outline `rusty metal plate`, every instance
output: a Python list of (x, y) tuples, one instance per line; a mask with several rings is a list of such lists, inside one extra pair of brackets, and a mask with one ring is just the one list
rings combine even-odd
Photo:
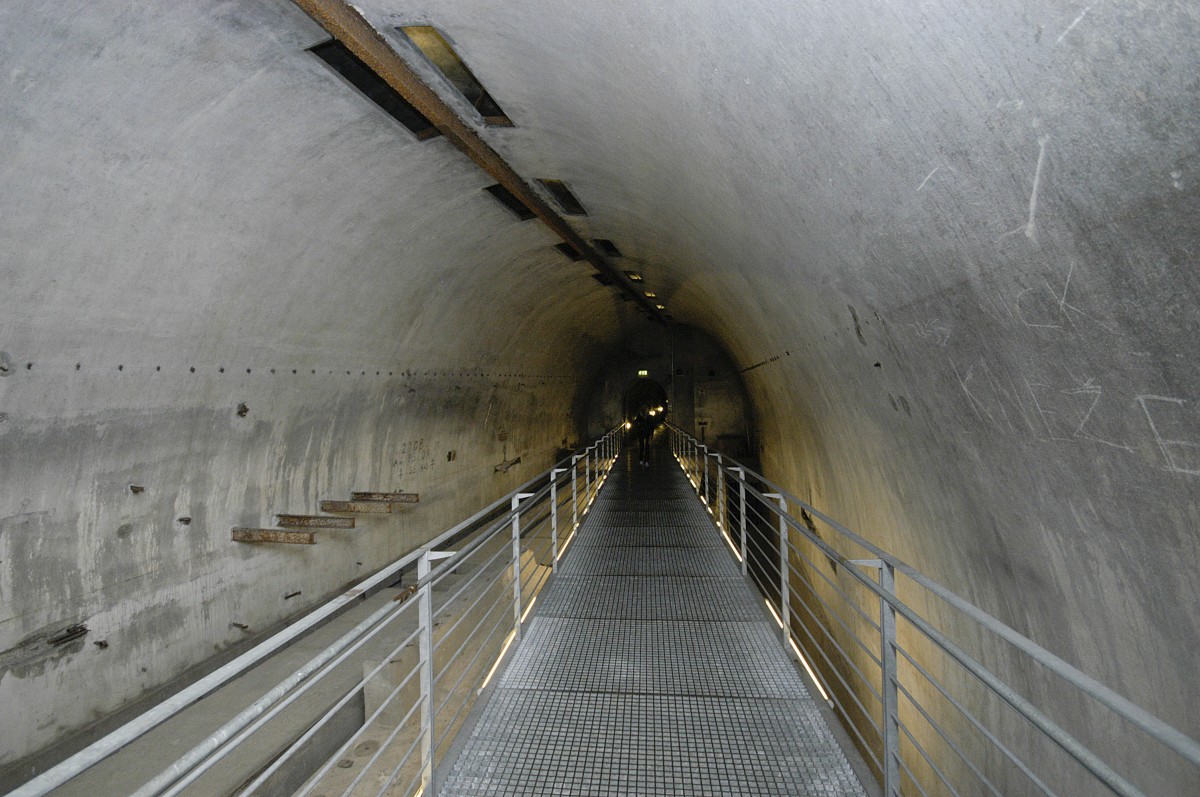
[(278, 525), (285, 528), (316, 528), (339, 529), (355, 529), (355, 518), (323, 516), (280, 514), (275, 517)]
[(393, 512), (396, 505), (390, 502), (354, 501), (320, 501), (320, 508), (321, 512), (342, 513), (387, 514)]
[(315, 544), (315, 532), (288, 531), (271, 529), (233, 528), (232, 533), (232, 540), (237, 542), (301, 544), (308, 545)]
[(351, 497), (353, 501), (385, 502), (402, 503), (415, 503), (419, 502), (419, 494), (414, 493), (394, 492), (352, 492)]

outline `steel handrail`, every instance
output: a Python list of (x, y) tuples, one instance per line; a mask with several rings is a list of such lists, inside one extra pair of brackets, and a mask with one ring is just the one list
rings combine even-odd
[[(791, 507), (798, 507), (827, 524), (838, 533), (957, 610), (1006, 641), (1049, 670), (1139, 728), (1192, 764), (1200, 766), (1200, 744), (979, 608), (770, 480), (732, 459), (730, 466), (718, 465), (722, 486), (727, 476), (740, 479), (739, 484), (791, 529), (814, 545), (893, 610), (1093, 774), (1119, 794), (1138, 795), (1142, 794), (1078, 741), (905, 604), (896, 595), (862, 573), (855, 563), (766, 498), (766, 491), (783, 496)], [(710, 505), (707, 459), (712, 456), (706, 447), (675, 424), (668, 424), (669, 429), (689, 444), (673, 447), (698, 494), (703, 488), (706, 505)], [(699, 478), (690, 478), (701, 462), (705, 477), (702, 489)], [(759, 490), (746, 482), (748, 475), (767, 489)]]
[[(544, 481), (549, 473), (571, 474), (572, 482), (577, 472), (575, 465), (582, 458), (596, 474), (585, 482), (585, 498), (598, 488), (601, 464), (610, 467), (614, 458), (600, 445), (610, 442), (618, 430), (613, 428), (580, 452), (569, 454), (541, 473), (410, 552), (387, 565), (222, 666), (149, 709), (63, 761), (8, 793), (7, 797), (42, 797), (110, 756), (210, 694), (334, 616), (434, 550), (474, 528), (474, 537), (454, 561), (459, 563), (486, 541), (493, 537), (526, 507), (503, 514), (480, 532), (478, 525), (511, 501), (513, 497)], [(327, 665), (363, 637), (405, 611), (406, 604), (383, 606), (232, 719), (231, 721), (138, 791), (138, 795), (160, 794), (205, 760), (237, 733), (253, 723), (295, 687), (317, 673), (327, 671)], [(454, 569), (454, 563), (447, 561), (419, 581), (418, 589), (429, 586)], [(549, 484), (534, 493), (538, 502), (550, 491)], [(586, 513), (589, 502), (585, 501), (579, 510)]]

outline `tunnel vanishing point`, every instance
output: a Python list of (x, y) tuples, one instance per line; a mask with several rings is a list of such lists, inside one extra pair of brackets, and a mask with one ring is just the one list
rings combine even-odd
[[(88, 739), (441, 532), (625, 419), (638, 396), (664, 395), (673, 424), (775, 481), (1193, 739), (1200, 736), (1200, 6), (1193, 2), (915, 2), (477, 2), (221, 0), (26, 2), (0, 6), (0, 297), (0, 783), (11, 788)], [(1195, 771), (1126, 742), (1128, 727), (1060, 695), (1046, 676), (997, 648), (980, 652), (1062, 721), (1083, 727), (1154, 794), (1196, 794)], [(363, 490), (419, 493), (419, 503), (306, 546), (237, 542), (231, 528), (259, 529)]]

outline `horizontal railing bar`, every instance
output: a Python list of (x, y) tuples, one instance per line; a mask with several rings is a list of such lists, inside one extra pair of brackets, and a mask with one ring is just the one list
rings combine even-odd
[[(1076, 739), (1054, 723), (1027, 700), (1010, 688), (891, 593), (883, 589), (835, 550), (809, 532), (789, 516), (774, 508), (778, 515), (822, 550), (840, 560), (852, 577), (887, 602), (904, 618), (994, 693), (1007, 702), (1050, 739), (1083, 765), (1109, 787), (1124, 795), (1140, 795), (1139, 791), (1109, 767)], [(764, 505), (771, 509), (771, 503), (764, 501)]]
[[(502, 571), (507, 569), (507, 564), (498, 564), (497, 560), (511, 554), (511, 549), (501, 544), (495, 553), (478, 568), (477, 572), (464, 581), (454, 593), (441, 603), (437, 608), (432, 610), (432, 618), (436, 619), (449, 610), (462, 594), (475, 580), (486, 574), (492, 577), (492, 582)], [(472, 605), (488, 593), (491, 583), (482, 588)], [(495, 566), (499, 570), (492, 570)]]
[[(810, 594), (827, 610), (828, 615), (834, 619), (846, 633), (877, 667), (881, 667), (882, 663), (879, 657), (867, 644), (846, 622), (815, 590), (810, 590)], [(826, 623), (822, 622), (810, 608), (806, 606), (809, 615), (818, 627), (825, 629)], [(841, 650), (841, 646), (832, 635), (826, 630), (827, 637)], [(843, 655), (849, 659), (848, 654), (843, 650)]]
[[(351, 783), (342, 793), (339, 797), (349, 797), (353, 792), (374, 763), (393, 742), (399, 731), (405, 727), (413, 712), (425, 700), (421, 699), (389, 735)], [(415, 752), (423, 737), (418, 733), (390, 774), (377, 794), (380, 797), (384, 794)], [(421, 777), (423, 768), (419, 767), (417, 773), (410, 781), (409, 788), (403, 793), (411, 794), (411, 786)], [(418, 760), (425, 760), (419, 756)], [(430, 755), (434, 755), (432, 749)]]
[(946, 774), (944, 774), (917, 740), (908, 729), (908, 726), (896, 719), (896, 725), (904, 735), (908, 737), (908, 743), (912, 744), (913, 746), (929, 766), (937, 777), (937, 779), (942, 781), (942, 785), (947, 787), (954, 797), (960, 797), (959, 792), (950, 781), (946, 779)]
[[(860, 608), (854, 598), (834, 585), (834, 591), (838, 595), (843, 598), (845, 604), (874, 630), (878, 632), (880, 627), (877, 621)], [(810, 592), (819, 597), (819, 592), (817, 588), (802, 571), (792, 566), (789, 560), (789, 573), (794, 574), (808, 587)], [(828, 604), (822, 598), (822, 604), (829, 608)], [(805, 561), (812, 565), (811, 561), (805, 557)], [(829, 583), (833, 585), (829, 580), (825, 579)]]
[[(1200, 764), (1200, 745), (1173, 728), (1083, 673), (982, 610), (969, 603), (901, 561), (883, 551), (805, 502), (756, 474), (757, 478), (828, 524), (836, 530), (965, 614), (1006, 640), (1046, 667), (1193, 762)], [(1116, 793), (1129, 797), (1142, 794), (1089, 749), (949, 639), (893, 594), (864, 575), (843, 555), (778, 508), (774, 512), (790, 526), (840, 564), (846, 567), (849, 574), (889, 604), (915, 628), (932, 641), (972, 675), (1020, 713), (1054, 743), (1064, 750)], [(680, 435), (687, 433), (671, 425)]]
[[(424, 553), (452, 540), (509, 502), (516, 493), (528, 491), (535, 483), (543, 482), (550, 471), (545, 471), (419, 547), (382, 568), (353, 587), (204, 677), (9, 793), (8, 797), (41, 797), (122, 748), (217, 689), (252, 666), (311, 630), (417, 561)], [(553, 466), (559, 470), (569, 463), (574, 455), (568, 455)], [(548, 484), (541, 493), (550, 491)], [(257, 702), (246, 711), (258, 706)]]
[(896, 684), (898, 689), (898, 693), (906, 697), (910, 705), (912, 705), (938, 735), (957, 755), (969, 769), (988, 789), (996, 797), (1003, 797), (987, 777), (979, 770), (971, 759), (955, 744), (938, 724), (925, 710), (904, 685), (897, 679)]
[(939, 767), (935, 764), (904, 723), (898, 721), (897, 724), (899, 728), (909, 740), (911, 744), (923, 758), (937, 776), (941, 782), (951, 793), (955, 797), (961, 797), (958, 792), (954, 787), (946, 778)]
[[(490, 629), (476, 648), (475, 652), (467, 666), (472, 666), (483, 653), (487, 646), (491, 641), (498, 630), (509, 630), (512, 628), (507, 621), (512, 616), (503, 612), (502, 611), (498, 618), (491, 623)], [(448, 671), (444, 667), (435, 677), (435, 683)], [(490, 611), (476, 626), (477, 630), (491, 615)]]
[[(843, 662), (857, 675), (859, 680), (877, 701), (882, 702), (882, 696), (872, 683), (872, 679), (868, 679), (847, 652), (829, 632), (825, 625), (819, 621), (806, 603), (801, 602), (800, 606), (806, 610), (813, 619), (815, 625), (823, 632), (827, 639), (841, 655)], [(813, 645), (819, 652), (842, 684), (853, 697), (865, 716), (871, 717), (871, 712), (858, 700), (856, 692), (842, 677), (839, 669), (829, 658), (825, 651), (825, 646), (820, 644), (813, 635), (806, 624), (802, 623), (798, 627), (804, 630)], [(878, 725), (874, 727), (878, 731)], [(875, 723), (872, 717), (871, 722)]]
[[(899, 756), (898, 759), (900, 766), (916, 788), (923, 797), (930, 797), (906, 762), (903, 756)], [(895, 797), (901, 797), (900, 792), (903, 790), (898, 790)], [(893, 795), (886, 795), (886, 797), (893, 797)]]
[[(845, 526), (756, 472), (746, 467), (747, 473), (751, 473), (772, 491), (784, 496), (790, 505), (799, 506), (895, 569), (1008, 642), (1083, 692), (1109, 708), (1192, 763), (1200, 766), (1200, 744), (1113, 690), (1021, 634), (993, 616), (970, 603), (939, 583), (865, 539)], [(843, 559), (842, 555), (786, 515), (787, 522), (836, 560)], [(678, 433), (688, 435), (683, 430), (669, 424)], [(899, 601), (894, 604), (899, 611)]]
[(1034, 783), (1042, 792), (1050, 797), (1055, 797), (1054, 793), (1027, 767), (1021, 759), (1006, 746), (970, 711), (963, 706), (921, 665), (906, 651), (897, 645), (897, 652), (911, 664), (948, 702), (998, 749)]
[[(498, 609), (501, 610), (499, 618), (493, 625), (494, 626), (507, 619), (512, 615), (505, 610), (511, 609), (511, 596), (501, 596), (510, 598), (506, 600), (499, 600), (494, 602), (484, 611), (470, 631), (465, 637), (463, 642), (452, 655), (447, 658), (447, 663), (455, 661), (467, 644), (475, 640), (475, 636), (484, 625)], [(435, 674), (435, 684), (445, 671), (444, 669)], [(483, 640), (487, 641), (491, 634)], [(442, 636), (443, 640), (448, 637)]]
[[(381, 671), (399, 651), (416, 638), (420, 631), (418, 628), (412, 635), (399, 645), (353, 688), (351, 689), (313, 725), (272, 762), (252, 783), (239, 793), (238, 797), (244, 797), (251, 794), (285, 763), (290, 760), (291, 756), (363, 688), (367, 682)], [(420, 672), (420, 661), (392, 691), (380, 705), (328, 760), (328, 766), (317, 775), (317, 779), (324, 776), (349, 748), (370, 726), (406, 685)], [(414, 708), (420, 704), (419, 698), (414, 704)]]
[(329, 647), (317, 654), (304, 665), (226, 723), (219, 729), (182, 756), (136, 791), (132, 797), (143, 797), (156, 794), (180, 778), (222, 745), (224, 741), (254, 720), (308, 679), (347, 648), (353, 645), (377, 624), (381, 624), (387, 618), (387, 623), (406, 610), (406, 603), (398, 607), (389, 603), (374, 612)]

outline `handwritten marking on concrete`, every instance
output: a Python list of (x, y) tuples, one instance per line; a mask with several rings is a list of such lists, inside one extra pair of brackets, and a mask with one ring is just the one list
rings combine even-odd
[(951, 336), (951, 330), (941, 324), (940, 319), (934, 319), (928, 322), (916, 322), (907, 324), (906, 326), (913, 328), (918, 336), (923, 340), (932, 342), (940, 347), (945, 347)]
[(1036, 289), (1034, 288), (1026, 288), (1019, 292), (1015, 299), (1016, 312), (1019, 319), (1026, 327), (1033, 328), (1062, 329), (1062, 326), (1058, 324), (1053, 324), (1035, 323), (1026, 318), (1021, 305), (1021, 298)]
[[(1080, 318), (1088, 320), (1111, 334), (1119, 334), (1119, 330), (1115, 324), (1099, 319), (1067, 300), (1074, 266), (1072, 262), (1060, 295), (1048, 279), (1043, 278), (1043, 286), (1045, 291), (1053, 301), (1055, 306), (1055, 321), (1064, 321), (1072, 326), (1076, 325)], [(1017, 317), (1026, 326), (1032, 328), (1060, 329), (1064, 328), (1062, 323), (1039, 323), (1028, 316), (1022, 304), (1022, 299), (1036, 290), (1035, 296), (1041, 296), (1042, 287), (1035, 286), (1023, 289), (1016, 295), (1015, 301)], [(1053, 319), (1041, 319), (1048, 322)]]
[(965, 376), (960, 375), (953, 361), (949, 359), (949, 363), (961, 388), (968, 398), (971, 406), (976, 415), (981, 421), (985, 420), (983, 413), (987, 414), (986, 420), (994, 424), (994, 419), (985, 407), (983, 407), (968, 387), (967, 384), (972, 378), (974, 369), (974, 365), (967, 369)]
[(1167, 439), (1162, 436), (1150, 410), (1149, 403), (1154, 402), (1172, 404), (1181, 407), (1187, 402), (1183, 399), (1145, 394), (1134, 397), (1136, 401), (1140, 404), (1147, 419), (1149, 425), (1165, 461), (1167, 470), (1192, 475), (1200, 475), (1200, 469), (1185, 468), (1176, 462), (1171, 452), (1173, 448), (1195, 448), (1200, 449), (1200, 443), (1188, 440), (1176, 439)]
[(1091, 9), (1091, 6), (1087, 6), (1083, 10), (1055, 41), (1055, 45), (1060, 44), (1067, 35), (1081, 22)]
[(1025, 228), (1025, 236), (1036, 243), (1036, 217), (1039, 191), (1046, 151), (1046, 147), (1049, 140), (1049, 136), (1043, 136), (1038, 139), (1039, 149), (1039, 154), (1035, 170), (1034, 180), (1029, 203), (1028, 218)]
[(1023, 108), (1024, 103), (1022, 99), (1017, 99), (1013, 100), (1004, 100), (998, 101), (996, 105), (989, 112), (985, 118), (985, 121), (990, 120), (991, 116), (1003, 110), (1019, 110)]
[(917, 190), (918, 193), (922, 190), (932, 177), (941, 167), (937, 166), (927, 175), (921, 183)]
[(1101, 438), (1089, 432), (1084, 429), (1103, 393), (1102, 387), (1094, 382), (1094, 377), (1090, 377), (1078, 387), (1062, 391), (1066, 395), (1092, 395), (1092, 400), (1072, 434), (1073, 437), (1087, 440), (1130, 452), (1135, 451), (1132, 447)]

